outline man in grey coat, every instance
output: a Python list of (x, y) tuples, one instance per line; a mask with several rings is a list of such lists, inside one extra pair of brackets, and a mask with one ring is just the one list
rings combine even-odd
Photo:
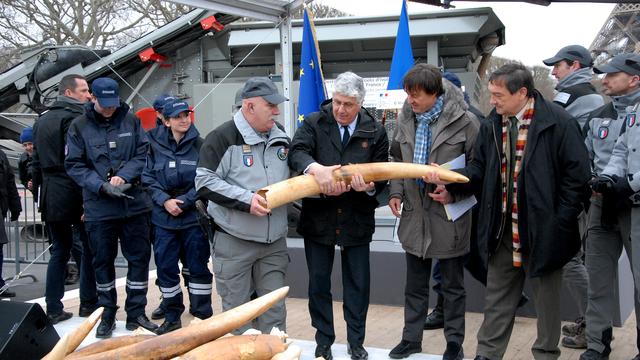
[[(201, 148), (195, 180), (195, 184), (199, 197), (209, 200), (208, 211), (214, 220), (216, 228), (212, 248), (216, 288), (221, 298), (224, 312), (249, 301), (254, 291), (260, 296), (283, 286), (289, 259), (286, 241), (287, 225), (286, 206), (269, 210), (265, 199), (256, 193), (258, 189), (289, 178), (289, 169), (287, 164), (289, 138), (275, 121), (279, 113), (278, 105), (287, 100), (278, 91), (274, 83), (269, 78), (255, 77), (247, 80), (242, 91), (242, 106), (232, 119), (212, 131), (206, 138)], [(286, 307), (283, 299), (258, 318), (254, 327), (267, 334), (274, 326), (286, 331)], [(248, 324), (238, 329), (240, 333), (249, 328)]]
[[(593, 76), (592, 68), (593, 60), (589, 51), (581, 45), (571, 45), (561, 48), (556, 55), (543, 61), (545, 65), (553, 67), (552, 73), (558, 80), (554, 102), (561, 106), (574, 117), (585, 134), (587, 126), (587, 120), (591, 112), (604, 105), (604, 100), (591, 83)], [(561, 342), (563, 346), (571, 348), (586, 348), (586, 340), (584, 332), (585, 326), (584, 317), (587, 305), (587, 298), (588, 276), (583, 260), (583, 253), (581, 250), (572, 260), (567, 263), (563, 269), (563, 280), (573, 299), (579, 315), (574, 324), (567, 324), (562, 327), (562, 332), (565, 336)], [(583, 212), (579, 217), (580, 234), (584, 244), (587, 222), (587, 214)]]
[[(590, 119), (586, 142), (592, 165), (593, 176), (598, 177), (593, 182), (594, 193), (591, 198), (591, 202), (586, 250), (586, 264), (589, 276), (588, 304), (586, 314), (586, 325), (587, 351), (581, 355), (580, 360), (607, 359), (611, 349), (613, 315), (616, 308), (614, 280), (617, 276), (618, 260), (624, 247), (630, 260), (635, 281), (635, 290), (636, 322), (640, 321), (638, 289), (638, 282), (640, 278), (640, 241), (630, 241), (632, 206), (628, 200), (618, 194), (616, 189), (620, 189), (627, 184), (627, 174), (633, 174), (633, 167), (623, 167), (628, 157), (619, 152), (617, 144), (633, 139), (626, 134), (637, 129), (636, 113), (640, 97), (640, 54), (620, 54), (611, 59), (608, 63), (595, 68), (596, 73), (606, 73), (602, 82), (604, 94), (611, 96), (613, 101), (593, 112)], [(625, 147), (630, 155), (636, 152), (634, 146)]]
[[(391, 180), (389, 207), (400, 220), (398, 236), (406, 253), (406, 274), (403, 339), (389, 354), (392, 359), (403, 358), (421, 351), (424, 323), (427, 315), (429, 284), (432, 259), (439, 259), (442, 278), (444, 329), (447, 345), (442, 359), (449, 360), (458, 360), (463, 358), (462, 344), (464, 340), (465, 322), (464, 255), (469, 252), (471, 227), (471, 211), (456, 220), (449, 220), (444, 205), (463, 199), (463, 195), (454, 197), (441, 185), (426, 184), (423, 179)], [(403, 86), (408, 96), (398, 120), (398, 126), (391, 147), (392, 161), (425, 164), (434, 163), (443, 164), (463, 155), (469, 160), (479, 127), (478, 121), (468, 108), (461, 90), (442, 77), (440, 70), (433, 65), (417, 64), (404, 77)]]

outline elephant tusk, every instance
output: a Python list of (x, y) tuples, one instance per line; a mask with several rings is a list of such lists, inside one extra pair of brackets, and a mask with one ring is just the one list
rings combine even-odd
[[(361, 174), (365, 182), (389, 180), (393, 179), (416, 178), (427, 176), (435, 172), (439, 175), (440, 180), (451, 183), (466, 183), (470, 179), (460, 174), (437, 166), (397, 162), (379, 162), (375, 163), (366, 163), (345, 165), (333, 171), (333, 176), (336, 181), (344, 181), (349, 185), (354, 174)], [(268, 208), (273, 209), (302, 198), (319, 194), (321, 189), (312, 175), (300, 175), (268, 186), (258, 190), (256, 193), (266, 199)]]

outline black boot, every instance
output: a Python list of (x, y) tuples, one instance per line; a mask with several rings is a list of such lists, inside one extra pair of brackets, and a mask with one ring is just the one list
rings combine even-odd
[(437, 300), (437, 305), (427, 317), (425, 321), (424, 328), (426, 330), (440, 329), (444, 327), (443, 301), (442, 295), (438, 295)]

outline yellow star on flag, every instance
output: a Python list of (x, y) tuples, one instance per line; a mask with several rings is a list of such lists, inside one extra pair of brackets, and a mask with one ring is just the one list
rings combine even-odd
[(314, 70), (314, 62), (312, 58), (309, 64), (312, 70), (313, 68)]
[(304, 121), (304, 115), (300, 114), (299, 113), (298, 120), (300, 122)]
[(301, 78), (304, 74), (304, 69), (302, 68), (300, 68), (300, 76)]

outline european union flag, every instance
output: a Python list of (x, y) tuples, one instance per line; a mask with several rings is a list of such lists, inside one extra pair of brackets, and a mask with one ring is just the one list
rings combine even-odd
[(397, 34), (388, 83), (387, 90), (402, 89), (402, 80), (407, 71), (414, 65), (414, 61), (410, 39), (406, 1), (403, 0), (402, 7)]
[(315, 28), (313, 22), (313, 14), (308, 15), (308, 11), (305, 7), (304, 11), (303, 30), (301, 54), (300, 69), (300, 82), (297, 123), (299, 127), (304, 120), (305, 116), (313, 112), (319, 111), (321, 104), (327, 97), (321, 66), (319, 47), (315, 38)]

